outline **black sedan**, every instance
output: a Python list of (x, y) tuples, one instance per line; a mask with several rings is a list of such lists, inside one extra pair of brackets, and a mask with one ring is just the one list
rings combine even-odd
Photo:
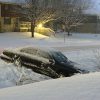
[(8, 62), (11, 62), (18, 67), (24, 66), (28, 68), (30, 68), (34, 71), (38, 73), (43, 74), (49, 76), (53, 78), (57, 78), (62, 77), (60, 76), (67, 77), (73, 75), (76, 73), (81, 73), (82, 71), (82, 70), (75, 67), (74, 68), (74, 63), (68, 60), (69, 59), (60, 52), (55, 50), (43, 48), (31, 47), (26, 47), (24, 48), (13, 50), (4, 50), (2, 56), (1, 54), (0, 58)]

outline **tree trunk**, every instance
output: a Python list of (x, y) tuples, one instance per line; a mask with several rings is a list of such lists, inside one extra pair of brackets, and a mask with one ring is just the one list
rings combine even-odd
[(35, 21), (33, 19), (31, 22), (31, 37), (35, 38), (34, 37), (35, 29)]
[(68, 31), (68, 36), (70, 36), (70, 30), (68, 28), (67, 33)]
[(70, 33), (70, 28), (66, 27), (65, 30), (66, 31), (68, 36), (72, 35)]

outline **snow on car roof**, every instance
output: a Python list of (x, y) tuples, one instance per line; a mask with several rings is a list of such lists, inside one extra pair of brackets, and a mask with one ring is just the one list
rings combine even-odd
[(59, 51), (54, 49), (54, 48), (42, 47), (37, 47), (39, 46), (35, 47), (37, 46), (33, 47), (24, 47), (19, 49), (22, 50), (32, 49), (35, 50), (33, 49), (40, 50), (44, 50), (42, 51), (48, 52), (52, 51), (56, 52)]

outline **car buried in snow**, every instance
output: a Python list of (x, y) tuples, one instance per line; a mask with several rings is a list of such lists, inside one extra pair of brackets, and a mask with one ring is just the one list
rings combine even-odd
[(31, 69), (35, 72), (46, 75), (53, 78), (66, 77), (73, 75), (77, 73), (82, 73), (82, 70), (75, 67), (74, 68), (74, 63), (69, 60), (68, 59), (65, 55), (60, 52), (55, 50), (43, 48), (33, 47), (26, 47), (22, 48), (14, 50), (12, 49), (4, 50), (1, 56), (0, 57), (2, 59), (8, 62), (11, 62), (18, 67), (22, 67), (23, 66)]

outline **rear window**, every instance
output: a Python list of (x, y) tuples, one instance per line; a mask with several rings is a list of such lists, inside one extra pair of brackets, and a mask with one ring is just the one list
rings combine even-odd
[(37, 55), (44, 58), (49, 59), (51, 58), (48, 52), (42, 51), (43, 50), (38, 50), (38, 51)]

